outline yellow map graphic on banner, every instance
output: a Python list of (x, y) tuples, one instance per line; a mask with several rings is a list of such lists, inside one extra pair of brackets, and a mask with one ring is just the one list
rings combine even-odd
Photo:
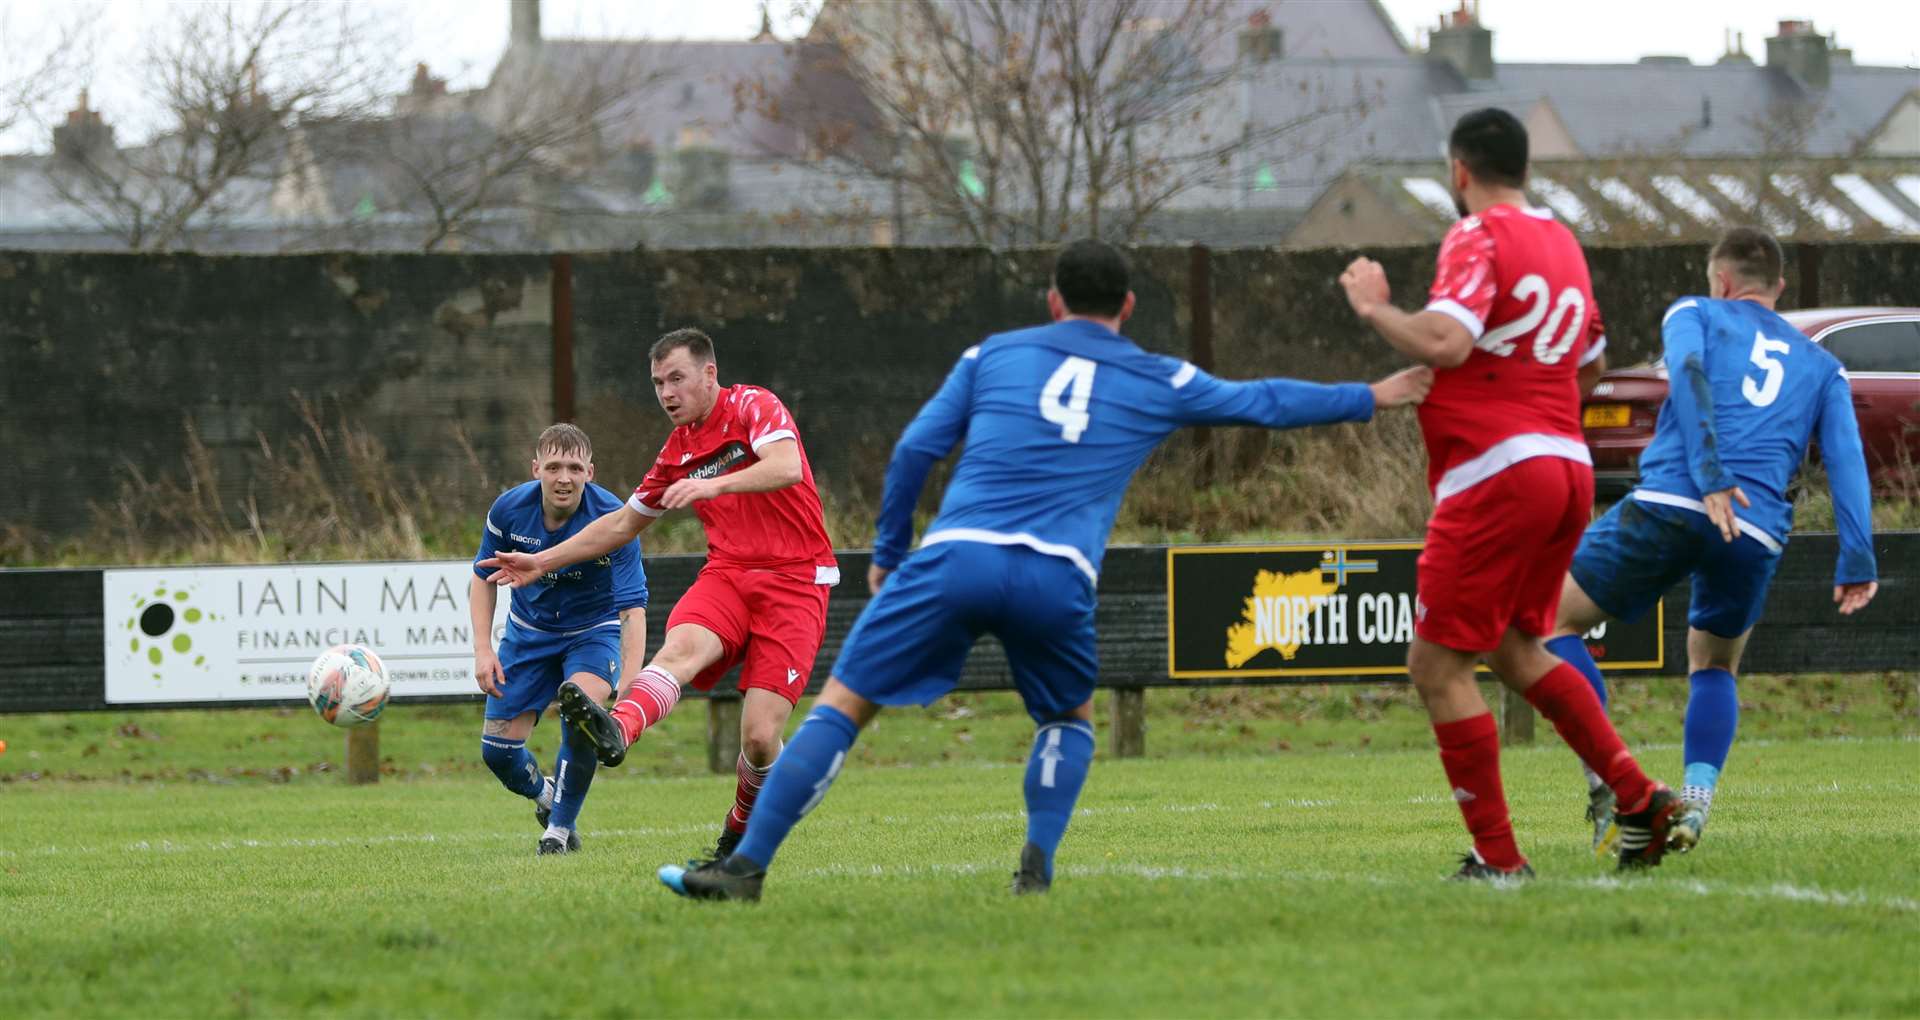
[(1325, 577), (1322, 570), (1317, 567), (1305, 571), (1284, 573), (1262, 570), (1256, 574), (1252, 594), (1243, 601), (1242, 622), (1228, 627), (1225, 661), (1228, 668), (1239, 668), (1264, 649), (1271, 648), (1289, 662), (1295, 657), (1308, 630), (1312, 616), (1337, 591), (1338, 583)]

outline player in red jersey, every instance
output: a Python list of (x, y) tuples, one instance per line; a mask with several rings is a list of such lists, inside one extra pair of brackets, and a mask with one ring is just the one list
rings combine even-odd
[(1450, 230), (1441, 248), (1435, 282), (1424, 310), (1410, 314), (1393, 307), (1383, 268), (1368, 258), (1356, 259), (1340, 278), (1354, 312), (1401, 352), (1438, 370), (1433, 390), (1419, 411), (1435, 504), (1418, 568), (1415, 634), (1407, 669), (1431, 716), (1445, 770), (1474, 841), (1458, 879), (1532, 875), (1515, 842), (1501, 783), (1496, 725), (1475, 681), (1475, 667), (1483, 657), (1508, 686), (1522, 693), (1616, 794), (1622, 870), (1658, 864), (1679, 802), (1666, 787), (1647, 778), (1623, 744), (1583, 675), (1548, 651), (1542, 640), (1553, 632), (1561, 583), (1590, 514), (1594, 484), (1579, 417), (1581, 393), (1598, 379), (1604, 338), (1584, 256), (1569, 230), (1526, 201), (1527, 138), (1522, 124), (1504, 110), (1486, 109), (1462, 116), (1450, 136), (1452, 186), (1463, 219)]
[(604, 516), (572, 538), (540, 553), (502, 553), (480, 565), (498, 567), (489, 580), (520, 587), (568, 564), (600, 557), (635, 537), (668, 510), (691, 508), (703, 524), (709, 543), (708, 563), (669, 615), (663, 646), (611, 711), (570, 682), (559, 690), (560, 712), (570, 731), (592, 742), (600, 764), (617, 766), (643, 730), (658, 723), (678, 702), (683, 681), (705, 691), (738, 664), (744, 696), (737, 792), (714, 852), (723, 860), (741, 837), (762, 784), (781, 748), (781, 736), (795, 703), (806, 689), (825, 630), (828, 592), (840, 580), (815, 482), (794, 421), (777, 397), (761, 387), (718, 385), (712, 340), (696, 329), (681, 329), (663, 336), (650, 351), (653, 384), (662, 406), (675, 425), (657, 460), (624, 508)]

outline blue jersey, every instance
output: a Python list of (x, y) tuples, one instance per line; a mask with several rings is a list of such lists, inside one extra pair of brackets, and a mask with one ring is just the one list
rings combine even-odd
[(1669, 393), (1658, 417), (1655, 436), (1641, 458), (1637, 502), (1703, 512), (1700, 495), (1739, 486), (1752, 503), (1751, 509), (1733, 506), (1742, 531), (1775, 551), (1783, 547), (1792, 526), (1792, 503), (1786, 491), (1813, 438), (1819, 441), (1833, 500), (1841, 547), (1836, 584), (1875, 580), (1877, 570), (1871, 540), (1868, 474), (1846, 376), (1839, 361), (1770, 310), (1754, 302), (1696, 297), (1675, 301), (1662, 321)]
[(1069, 321), (996, 335), (964, 353), (940, 389), (903, 432), (889, 464), (872, 562), (887, 570), (899, 565), (911, 544), (913, 509), (930, 467), (964, 440), (965, 447), (923, 545), (958, 540), (1024, 546), (1069, 560), (1092, 581), (1096, 577), (1121, 499), (1133, 473), (1163, 438), (1183, 425), (1244, 424), (1277, 428), (1371, 418), (1374, 404), (1366, 384), (1323, 385), (1283, 379), (1225, 382), (1176, 359), (1149, 353), (1103, 326), (1082, 319)]
[[(620, 611), (648, 605), (648, 593), (637, 537), (608, 555), (544, 575), (535, 583), (512, 590), (509, 612), (512, 624), (544, 632), (572, 632), (616, 622)], [(621, 507), (625, 501), (599, 485), (590, 483), (583, 488), (580, 508), (556, 531), (546, 529), (539, 481), (533, 479), (501, 494), (487, 513), (476, 563), (501, 551), (538, 552), (570, 538), (598, 518)], [(475, 566), (476, 575), (484, 578), (492, 571)]]

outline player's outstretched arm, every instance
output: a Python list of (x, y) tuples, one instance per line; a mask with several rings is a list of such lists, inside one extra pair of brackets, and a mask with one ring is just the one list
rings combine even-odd
[(624, 505), (619, 509), (601, 516), (571, 538), (557, 545), (536, 553), (502, 551), (475, 564), (483, 568), (495, 568), (486, 580), (497, 585), (522, 587), (553, 571), (607, 554), (637, 537), (655, 519)]
[(1354, 312), (1364, 322), (1371, 326), (1398, 351), (1421, 364), (1449, 368), (1463, 364), (1473, 351), (1474, 336), (1461, 322), (1449, 315), (1433, 311), (1407, 313), (1391, 304), (1389, 286), (1383, 269), (1378, 262), (1364, 257), (1354, 260), (1339, 279)]
[(1836, 372), (1827, 380), (1823, 393), (1817, 433), (1835, 514), (1840, 550), (1836, 569), (1834, 598), (1842, 614), (1849, 614), (1865, 606), (1877, 590), (1877, 564), (1872, 545), (1870, 480), (1852, 401), (1850, 385), (1844, 374)]

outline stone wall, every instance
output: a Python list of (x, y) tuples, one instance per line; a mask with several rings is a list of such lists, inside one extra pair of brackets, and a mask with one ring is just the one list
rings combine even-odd
[[(189, 422), (212, 453), (225, 506), (272, 499), (248, 472), (262, 438), (275, 447), (303, 434), (302, 399), (330, 414), (339, 409), (381, 441), (396, 469), (430, 481), (478, 475), (500, 484), (524, 476), (530, 438), (553, 416), (553, 259), (545, 255), (251, 256), (0, 253), (0, 457), (13, 481), (0, 494), (0, 525), (56, 535), (85, 530), (90, 503), (109, 499), (130, 470), (152, 478), (182, 471)], [(693, 324), (716, 338), (723, 381), (769, 386), (794, 410), (823, 488), (874, 496), (894, 436), (966, 347), (992, 332), (1044, 320), (1048, 253), (898, 248), (745, 250), (650, 250), (572, 256), (575, 417), (594, 436), (601, 481), (617, 490), (638, 481), (669, 427), (652, 396), (644, 350), (662, 332)], [(1210, 252), (1214, 371), (1229, 378), (1277, 373), (1321, 380), (1375, 376), (1397, 364), (1385, 344), (1355, 324), (1334, 281), (1353, 251), (1236, 249)], [(1702, 289), (1702, 245), (1596, 248), (1588, 254), (1617, 365), (1657, 354), (1659, 316), (1674, 297)], [(1786, 305), (1920, 304), (1920, 244), (1790, 245)], [(1182, 356), (1190, 350), (1192, 251), (1157, 247), (1134, 252), (1139, 311), (1128, 332), (1145, 347)], [(1403, 307), (1421, 304), (1433, 265), (1431, 248), (1377, 250)]]

